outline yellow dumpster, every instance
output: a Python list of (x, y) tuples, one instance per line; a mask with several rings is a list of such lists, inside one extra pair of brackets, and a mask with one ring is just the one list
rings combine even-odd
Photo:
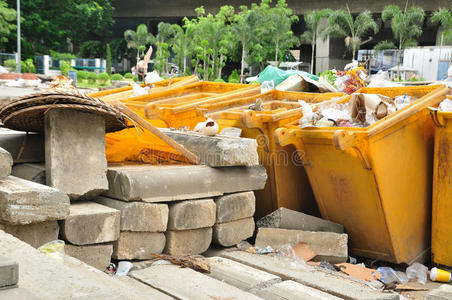
[(206, 120), (202, 114), (198, 114), (196, 109), (198, 104), (205, 103), (210, 103), (228, 99), (245, 95), (252, 95), (260, 93), (260, 86), (256, 84), (252, 85), (209, 82), (201, 82), (175, 89), (153, 93), (154, 94), (130, 98), (121, 102), (123, 102), (137, 113), (150, 120), (161, 120), (165, 122), (167, 127), (173, 127), (175, 128), (189, 126), (192, 130), (197, 123)]
[(360, 93), (375, 93), (393, 97), (404, 94), (419, 98), (408, 106), (376, 122), (367, 128), (345, 127), (304, 128), (288, 125), (275, 131), (276, 142), (281, 146), (294, 145), (297, 149), (304, 165), (322, 216), (326, 219), (342, 224), (349, 235), (351, 252), (357, 255), (398, 263), (410, 263), (416, 260), (425, 260), (430, 246), (431, 185), (433, 161), (433, 142), (434, 126), (426, 107), (440, 103), (451, 90), (445, 86), (424, 86), (418, 87), (360, 89)]
[[(142, 87), (147, 86), (154, 85), (155, 87), (151, 89), (151, 93), (159, 91), (171, 89), (195, 83), (199, 81), (197, 76), (193, 75), (193, 76), (182, 77), (178, 77), (157, 82), (150, 84), (145, 85), (141, 84)], [(133, 93), (131, 85), (123, 87), (114, 89), (105, 90), (94, 93), (88, 95), (92, 97), (96, 97), (106, 102), (111, 101), (116, 101), (125, 99), (133, 97)]]
[(431, 108), (431, 116), (436, 126), (435, 131), (434, 154), (433, 182), (432, 211), (432, 237), (431, 241), (432, 247), (432, 262), (437, 265), (442, 265), (452, 267), (452, 238), (451, 240), (452, 228), (451, 218), (452, 212), (452, 152), (450, 149), (452, 145), (452, 112), (444, 112)]
[[(238, 127), (242, 129), (242, 137), (253, 138), (257, 140), (260, 163), (266, 168), (268, 179), (264, 189), (256, 192), (257, 199), (255, 216), (258, 218), (270, 213), (280, 207), (284, 207), (314, 215), (319, 215), (318, 209), (304, 169), (293, 145), (277, 146), (274, 140), (274, 131), (278, 128), (300, 118), (302, 113), (299, 103), (293, 100), (304, 100), (308, 102), (318, 102), (345, 95), (340, 93), (325, 93), (321, 94), (272, 91), (259, 96), (263, 101), (263, 111), (248, 110), (248, 106), (245, 106), (211, 114), (214, 119), (219, 123), (220, 129), (226, 127)], [(258, 97), (254, 96), (252, 101), (246, 100), (236, 102), (238, 103), (254, 103)], [(283, 99), (293, 101), (282, 101)]]

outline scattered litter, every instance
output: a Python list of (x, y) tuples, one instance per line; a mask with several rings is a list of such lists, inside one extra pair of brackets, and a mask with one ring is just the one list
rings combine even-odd
[(48, 85), (48, 90), (56, 90), (60, 89), (67, 90), (76, 90), (73, 80), (67, 76), (61, 75), (59, 75), (53, 79)]
[(111, 275), (114, 275), (116, 272), (117, 268), (115, 264), (114, 263), (110, 263), (106, 270), (107, 273)]
[(349, 256), (348, 262), (352, 264), (357, 264), (357, 259), (353, 257)]
[(250, 110), (259, 111), (264, 111), (263, 103), (262, 99), (258, 98), (254, 104), (249, 105), (248, 109)]
[(381, 274), (381, 279), (380, 279), (385, 285), (389, 285), (395, 283), (401, 283), (405, 284), (409, 281), (405, 273), (398, 271), (396, 271), (390, 267), (380, 267), (376, 270)]
[(195, 132), (198, 132), (205, 135), (212, 136), (216, 135), (218, 133), (219, 129), (219, 125), (213, 120), (209, 118), (204, 122), (201, 122), (196, 125), (194, 129)]
[(157, 82), (164, 80), (165, 79), (161, 78), (156, 70), (147, 73), (145, 77), (145, 81), (147, 84)]
[(382, 276), (378, 271), (373, 269), (367, 268), (363, 266), (347, 263), (341, 263), (334, 266), (336, 266), (344, 273), (350, 276), (366, 281), (372, 281), (377, 279), (377, 280), (382, 278)]
[(448, 112), (452, 112), (452, 100), (448, 97), (440, 103), (438, 109), (441, 111)]
[(242, 132), (242, 129), (234, 127), (226, 127), (222, 129), (219, 135), (233, 137), (240, 137)]
[(149, 94), (150, 89), (151, 88), (147, 86), (143, 88), (141, 85), (134, 83), (133, 86), (133, 95), (136, 96), (140, 96)]
[(319, 265), (319, 267), (332, 271), (337, 271), (336, 269), (330, 262), (326, 261), (321, 261)]
[(412, 281), (416, 280), (420, 283), (424, 285), (427, 281), (427, 278), (428, 268), (422, 264), (416, 262), (409, 266), (406, 270), (406, 274), (409, 280)]
[(265, 254), (274, 253), (275, 251), (271, 246), (267, 246), (262, 248), (253, 246), (249, 243), (247, 241), (243, 241), (236, 245), (236, 246), (239, 250), (251, 253), (258, 254)]
[(272, 80), (270, 81), (266, 81), (262, 82), (261, 87), (261, 93), (265, 93), (269, 91), (274, 89), (275, 88), (274, 81)]
[(152, 254), (153, 257), (171, 262), (172, 264), (179, 265), (183, 267), (190, 268), (196, 271), (199, 271), (205, 273), (210, 273), (210, 265), (194, 258), (188, 257), (179, 257), (170, 255), (162, 254)]
[(131, 262), (127, 261), (120, 261), (118, 264), (117, 270), (115, 274), (115, 276), (126, 276), (129, 272), (133, 265)]
[(431, 281), (446, 282), (450, 282), (451, 280), (451, 273), (447, 271), (446, 271), (435, 267), (430, 270), (430, 279)]
[(309, 261), (315, 257), (316, 255), (312, 249), (309, 244), (302, 242), (299, 243), (293, 246), (289, 245), (287, 245), (279, 249), (278, 249), (277, 253), (280, 255), (285, 256), (296, 259), (301, 259), (305, 261), (305, 262)]
[(65, 253), (64, 249), (65, 245), (65, 242), (61, 240), (55, 240), (45, 244), (38, 248), (39, 251), (44, 254), (56, 260), (61, 263), (65, 262), (64, 261), (64, 257)]
[(395, 290), (400, 291), (427, 291), (428, 289), (429, 288), (418, 287), (402, 284), (398, 284), (395, 286)]

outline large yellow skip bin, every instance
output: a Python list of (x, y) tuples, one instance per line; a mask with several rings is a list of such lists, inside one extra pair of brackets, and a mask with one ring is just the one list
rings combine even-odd
[[(193, 75), (193, 76), (182, 77), (178, 77), (157, 82), (147, 85), (154, 85), (155, 87), (151, 89), (150, 93), (178, 88), (179, 87), (184, 86), (198, 82), (199, 80), (197, 76)], [(133, 93), (131, 85), (123, 87), (114, 89), (105, 90), (89, 94), (89, 96), (99, 98), (105, 102), (122, 100), (133, 97)], [(146, 86), (142, 84), (141, 86)]]
[(297, 126), (286, 126), (275, 131), (275, 139), (279, 145), (295, 145), (303, 162), (322, 216), (327, 219), (344, 225), (350, 239), (351, 252), (357, 255), (398, 263), (424, 260), (428, 254), (430, 242), (431, 186), (433, 159), (433, 123), (426, 108), (439, 103), (451, 91), (445, 86), (424, 86), (417, 87), (361, 89), (361, 93), (376, 93), (392, 97), (405, 94), (420, 98), (405, 108), (390, 115), (365, 128), (342, 128), (334, 127), (301, 129)]
[(205, 120), (203, 115), (197, 113), (196, 109), (198, 104), (203, 103), (219, 101), (232, 98), (241, 95), (252, 95), (260, 92), (260, 87), (256, 84), (252, 85), (209, 82), (200, 82), (179, 88), (132, 98), (122, 102), (139, 114), (150, 120), (161, 120), (165, 122), (167, 127), (182, 127), (189, 126), (192, 130), (197, 123)]
[(284, 207), (314, 215), (319, 214), (307, 176), (298, 156), (294, 146), (288, 145), (283, 147), (276, 145), (274, 138), (274, 131), (278, 128), (293, 121), (297, 120), (303, 115), (300, 106), (295, 100), (304, 100), (308, 102), (318, 102), (345, 95), (340, 93), (326, 93), (320, 94), (272, 91), (262, 95), (251, 97), (253, 101), (239, 99), (236, 103), (254, 103), (258, 97), (264, 101), (264, 111), (247, 110), (248, 106), (233, 108), (222, 112), (218, 112), (211, 115), (219, 124), (220, 128), (229, 127), (238, 127), (242, 129), (242, 137), (253, 138), (257, 140), (260, 163), (266, 168), (268, 179), (264, 189), (255, 192), (257, 199), (255, 216), (258, 218), (272, 212), (280, 207)]
[(432, 210), (432, 262), (437, 265), (442, 265), (452, 267), (452, 224), (451, 220), (452, 212), (452, 127), (452, 112), (442, 112), (435, 109), (431, 109), (431, 115), (436, 127), (435, 132), (434, 155), (433, 187)]

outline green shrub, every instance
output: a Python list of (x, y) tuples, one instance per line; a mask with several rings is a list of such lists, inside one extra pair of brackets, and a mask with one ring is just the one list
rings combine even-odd
[(9, 69), (14, 72), (15, 70), (16, 72), (16, 61), (13, 59), (9, 59), (4, 61), (4, 67), (8, 68)]
[(104, 82), (108, 81), (110, 79), (110, 75), (109, 77), (108, 73), (102, 73), (98, 76), (98, 80)]
[(86, 71), (77, 71), (77, 79), (79, 80), (83, 80), (87, 79), (88, 74), (87, 73)]
[(139, 80), (139, 79), (138, 75), (134, 75), (136, 76), (133, 76), (133, 80), (134, 82), (138, 82)]
[(62, 75), (63, 75), (67, 76), (69, 71), (73, 70), (73, 69), (69, 61), (60, 61), (60, 68)]
[(20, 67), (24, 69), (21, 71), (24, 73), (35, 73), (36, 71), (35, 66), (33, 61), (34, 60), (30, 58), (26, 60), (25, 61), (23, 67), (22, 66)]
[(235, 70), (237, 69), (233, 70), (228, 78), (228, 82), (231, 83), (238, 83), (240, 82), (240, 78), (237, 70)]
[(76, 56), (74, 54), (68, 53), (62, 53), (51, 50), (50, 51), (50, 56), (52, 56), (52, 59), (57, 60), (70, 61), (72, 59), (76, 59)]
[(214, 80), (214, 82), (225, 83), (225, 81), (223, 79), (219, 78), (218, 78)]
[(128, 72), (129, 73), (125, 73), (124, 76), (125, 79), (132, 79), (133, 77), (132, 73)]
[(119, 74), (114, 74), (111, 76), (111, 80), (116, 80), (120, 81), (118, 80), (123, 80), (123, 77)]
[(92, 72), (88, 72), (88, 77), (87, 75), (89, 82), (93, 83), (97, 80), (98, 76), (96, 73)]

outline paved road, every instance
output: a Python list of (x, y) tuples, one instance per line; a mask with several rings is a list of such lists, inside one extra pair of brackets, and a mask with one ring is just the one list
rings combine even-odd
[(18, 97), (33, 93), (38, 91), (33, 88), (24, 88), (8, 87), (2, 86), (0, 89), (0, 99), (12, 97)]

